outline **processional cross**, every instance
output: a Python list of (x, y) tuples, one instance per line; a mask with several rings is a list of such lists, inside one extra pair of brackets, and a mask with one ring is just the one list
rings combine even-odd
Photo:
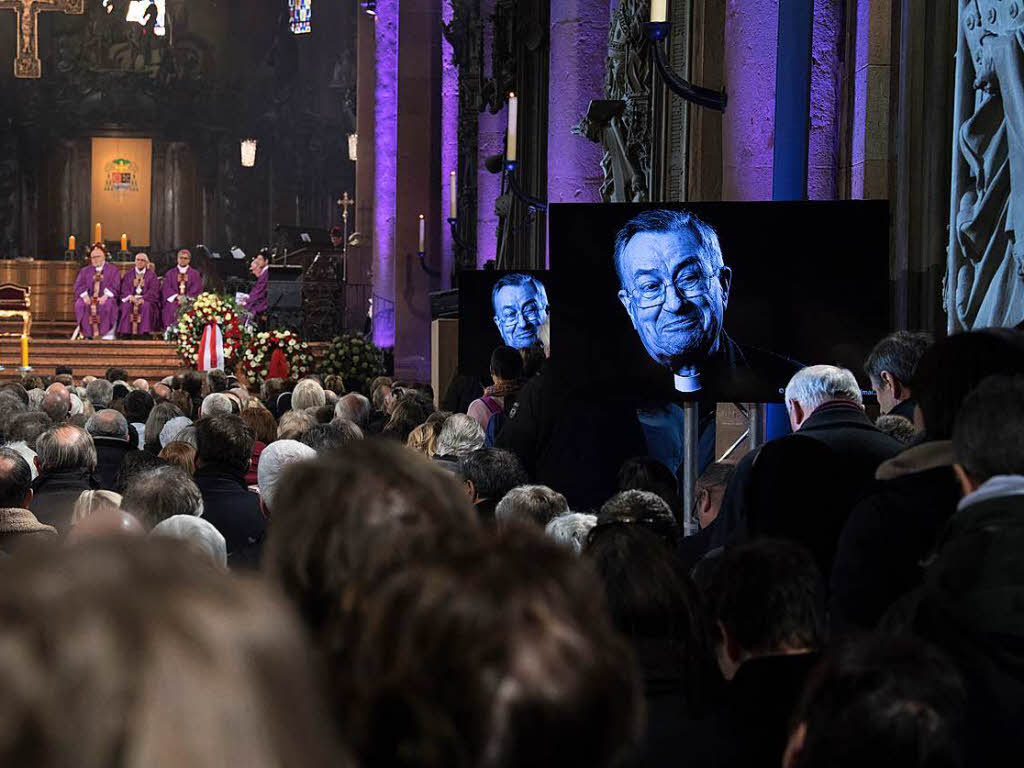
[(355, 204), (354, 200), (350, 198), (346, 190), (342, 197), (337, 200), (337, 205), (342, 208), (343, 228), (344, 233), (343, 248), (343, 252), (347, 253), (348, 237), (348, 230), (349, 208)]
[(0, 0), (0, 10), (14, 10), (16, 17), (17, 39), (17, 53), (14, 63), (14, 75), (18, 78), (41, 78), (41, 62), (38, 56), (38, 30), (37, 17), (40, 12), (51, 11), (62, 11), (67, 14), (82, 14), (84, 10), (84, 0)]

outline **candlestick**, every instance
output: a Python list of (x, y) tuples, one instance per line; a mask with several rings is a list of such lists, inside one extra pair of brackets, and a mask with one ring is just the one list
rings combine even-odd
[(507, 133), (506, 160), (510, 162), (516, 161), (517, 157), (517, 128), (518, 106), (518, 100), (514, 93), (510, 93), (508, 100), (508, 114)]
[(128, 239), (126, 234), (122, 232), (121, 239), (121, 251), (127, 251), (127, 247)]
[(650, 7), (650, 22), (665, 22), (667, 19), (667, 0), (651, 0)]
[(74, 235), (70, 235), (68, 239), (68, 250), (72, 252), (76, 251), (76, 239)]
[(418, 253), (425, 253), (424, 242), (424, 230), (425, 228), (424, 215), (420, 213), (419, 218)]
[(21, 345), (21, 365), (22, 369), (29, 369), (28, 360), (29, 351), (28, 346), (28, 338), (25, 334), (20, 337)]
[(95, 226), (95, 238), (94, 242), (98, 243), (102, 243), (102, 226), (100, 222), (97, 222)]
[(449, 218), (453, 219), (457, 218), (457, 198), (456, 191), (457, 187), (456, 176), (456, 171), (451, 171), (449, 175), (450, 197), (450, 207), (449, 205), (450, 214)]

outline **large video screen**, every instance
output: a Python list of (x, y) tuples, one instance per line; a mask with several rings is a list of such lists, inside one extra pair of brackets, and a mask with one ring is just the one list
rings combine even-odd
[(562, 371), (583, 377), (592, 389), (613, 397), (781, 403), (786, 382), (803, 365), (826, 363), (848, 367), (866, 389), (869, 385), (860, 365), (876, 341), (889, 331), (888, 204), (884, 201), (780, 203), (746, 202), (678, 204), (555, 204), (549, 211), (551, 290), (559, 297), (551, 325), (552, 360)]
[(539, 344), (539, 329), (549, 320), (550, 308), (547, 285), (548, 273), (543, 271), (487, 271), (465, 271), (459, 274), (459, 370), (461, 374), (487, 377), (491, 354), (496, 347), (503, 345), (523, 350)]

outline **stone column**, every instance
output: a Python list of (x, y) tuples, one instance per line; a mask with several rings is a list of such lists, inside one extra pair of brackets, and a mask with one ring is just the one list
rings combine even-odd
[(722, 121), (723, 151), (723, 175), (722, 196), (724, 200), (769, 200), (772, 196), (772, 187), (779, 0), (728, 0), (725, 21), (724, 60), (725, 86), (729, 102)]
[(856, 0), (854, 7), (855, 19), (853, 89), (850, 148), (849, 197), (855, 199), (868, 198), (883, 199), (888, 197), (890, 85), (891, 77), (891, 38), (892, 16), (891, 0)]
[(356, 13), (357, 35), (357, 113), (356, 118), (357, 146), (356, 179), (354, 216), (350, 218), (349, 232), (359, 232), (359, 245), (349, 247), (347, 253), (346, 328), (361, 331), (372, 294), (375, 220), (374, 215), (375, 189), (376, 59), (376, 19), (360, 10)]
[(841, 77), (843, 69), (841, 58), (843, 1), (839, 0), (815, 0), (811, 60), (810, 110), (808, 131), (807, 198), (814, 200), (831, 200), (839, 197), (839, 177), (840, 155), (839, 126), (841, 111)]
[(373, 340), (379, 347), (393, 347), (395, 343), (395, 220), (396, 170), (398, 135), (398, 76), (399, 0), (380, 0), (377, 4), (375, 53), (376, 65), (374, 139), (376, 149), (374, 159), (373, 284)]
[(609, 0), (552, 0), (550, 7), (550, 31), (547, 174), (549, 202), (599, 202), (603, 173), (600, 166), (603, 154), (602, 146), (572, 133), (572, 129), (586, 113), (590, 100), (603, 98), (604, 64), (607, 47), (609, 23)]
[[(428, 270), (439, 271), (441, 264), (441, 197), (438, 192), (441, 181), (441, 0), (402, 0), (399, 8), (398, 109), (395, 214), (395, 375), (400, 378), (424, 382), (430, 381), (430, 309), (429, 292), (440, 287), (440, 278), (429, 276)], [(419, 215), (424, 215), (425, 235), (425, 256), (422, 262), (418, 256)], [(383, 150), (378, 144), (378, 159)]]

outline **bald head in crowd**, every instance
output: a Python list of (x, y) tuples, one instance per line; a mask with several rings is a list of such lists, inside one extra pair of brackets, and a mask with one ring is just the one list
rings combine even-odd
[(84, 429), (68, 424), (53, 426), (38, 437), (36, 445), (40, 471), (45, 472), (66, 469), (83, 469), (94, 470), (97, 462), (96, 450), (92, 438)]
[[(71, 396), (67, 389), (58, 384), (50, 387), (44, 396), (40, 404), (40, 409), (55, 423), (61, 423), (65, 421), (70, 413), (72, 402)], [(60, 387), (60, 389), (54, 389), (54, 386)]]
[(91, 416), (86, 423), (86, 431), (94, 437), (109, 437), (127, 440), (129, 436), (128, 423), (124, 415), (114, 409), (103, 409)]
[(335, 405), (335, 418), (342, 418), (352, 422), (362, 429), (366, 428), (371, 410), (371, 404), (368, 398), (358, 393), (353, 392), (340, 397)]
[(168, 400), (172, 394), (172, 390), (167, 384), (161, 383), (157, 383), (152, 386), (151, 391), (154, 401), (157, 404)]

